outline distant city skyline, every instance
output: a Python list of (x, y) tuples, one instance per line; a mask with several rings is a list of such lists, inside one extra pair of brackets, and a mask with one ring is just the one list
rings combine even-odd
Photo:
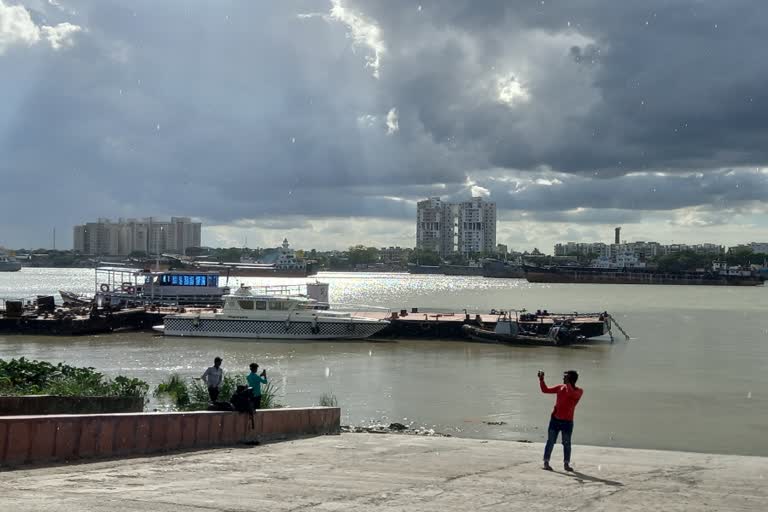
[(150, 255), (157, 255), (165, 253), (185, 254), (187, 248), (201, 247), (201, 237), (202, 223), (192, 221), (191, 217), (172, 217), (168, 220), (147, 217), (137, 219), (133, 218), (112, 220), (104, 218), (73, 227), (73, 249), (82, 254), (108, 256), (127, 256), (136, 252), (143, 252)]
[[(354, 245), (360, 244), (373, 247), (416, 247), (415, 239), (416, 233), (413, 219), (399, 223), (389, 222), (374, 227), (373, 233), (367, 234), (361, 231), (365, 226), (356, 225), (356, 219), (337, 220), (337, 226), (332, 222), (322, 221), (322, 226), (317, 230), (311, 225), (320, 221), (310, 221), (299, 229), (283, 223), (262, 223), (257, 226), (250, 222), (242, 222), (224, 226), (210, 225), (203, 221), (200, 242), (203, 247), (243, 247), (247, 243), (248, 247), (277, 247), (286, 236), (295, 248), (326, 250), (345, 250)], [(545, 253), (552, 253), (554, 246), (559, 243), (614, 243), (614, 223), (590, 227), (582, 239), (561, 236), (556, 229), (546, 230), (547, 236), (537, 240), (527, 237), (521, 238), (519, 233), (512, 233), (511, 228), (514, 224), (497, 221), (497, 243), (507, 245), (510, 251), (529, 252), (536, 248)], [(679, 238), (664, 238), (650, 232), (644, 225), (622, 225), (622, 239), (626, 242), (651, 241), (666, 245), (675, 244), (716, 244), (728, 247), (753, 243), (766, 243), (768, 236), (751, 238), (739, 232), (720, 233), (717, 229), (686, 230), (679, 233)], [(0, 238), (0, 246), (12, 249), (53, 249), (53, 226), (48, 232), (39, 234), (40, 243), (31, 245), (13, 245)], [(72, 226), (56, 226), (58, 235), (56, 245), (59, 250), (73, 249)], [(339, 240), (326, 238), (328, 230), (340, 233)], [(193, 216), (190, 220), (197, 222), (202, 219)], [(158, 217), (154, 219), (167, 219), (172, 216)], [(566, 231), (573, 236), (574, 230)]]
[(216, 3), (44, 0), (0, 0), (0, 64), (2, 68), (0, 116), (0, 245), (16, 248), (51, 247), (55, 227), (58, 247), (69, 247), (69, 229), (89, 218), (191, 215), (206, 225), (201, 243), (212, 246), (277, 246), (286, 235), (296, 246), (340, 250), (354, 244), (413, 246), (417, 201), (433, 196), (454, 204), (474, 195), (496, 204), (497, 241), (515, 250), (547, 250), (560, 241), (611, 241), (613, 228), (621, 224), (627, 240), (655, 240), (661, 243), (719, 243), (725, 245), (768, 240), (768, 88), (767, 54), (762, 36), (768, 29), (763, 2), (747, 0), (735, 6), (721, 0), (522, 2), (483, 1), (321, 0)]

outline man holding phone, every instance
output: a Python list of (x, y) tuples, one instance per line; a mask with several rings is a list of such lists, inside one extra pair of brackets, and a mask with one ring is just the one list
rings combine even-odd
[(248, 385), (252, 388), (254, 409), (260, 409), (261, 405), (261, 384), (267, 384), (266, 370), (263, 370), (260, 375), (258, 372), (259, 365), (256, 363), (251, 363), (250, 366), (251, 373), (247, 377)]
[(571, 438), (573, 430), (573, 423), (575, 408), (583, 394), (583, 389), (576, 387), (576, 383), (578, 379), (578, 373), (572, 369), (563, 373), (563, 383), (549, 388), (544, 381), (544, 371), (539, 370), (538, 375), (540, 388), (543, 393), (557, 394), (556, 403), (552, 413), (548, 429), (548, 438), (545, 448), (543, 469), (552, 471), (549, 461), (555, 443), (560, 433), (564, 452), (564, 470), (569, 471), (574, 471), (570, 465), (571, 447)]

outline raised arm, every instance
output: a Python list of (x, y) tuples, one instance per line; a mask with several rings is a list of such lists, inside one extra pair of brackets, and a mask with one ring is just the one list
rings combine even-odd
[(545, 383), (543, 375), (539, 378), (540, 388), (543, 393), (556, 393), (559, 391), (560, 387), (559, 385), (549, 388)]

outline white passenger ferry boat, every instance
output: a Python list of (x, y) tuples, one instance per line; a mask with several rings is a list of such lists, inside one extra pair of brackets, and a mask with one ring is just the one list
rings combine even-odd
[(234, 293), (225, 297), (223, 309), (213, 311), (188, 312), (164, 316), (164, 324), (154, 328), (168, 336), (225, 337), (233, 338), (311, 340), (342, 339), (365, 339), (379, 332), (389, 324), (388, 320), (350, 311), (331, 309), (327, 302), (316, 300), (327, 295), (328, 285), (324, 283), (306, 284), (307, 294), (291, 293), (287, 287), (265, 287), (254, 293), (250, 287), (242, 286)]

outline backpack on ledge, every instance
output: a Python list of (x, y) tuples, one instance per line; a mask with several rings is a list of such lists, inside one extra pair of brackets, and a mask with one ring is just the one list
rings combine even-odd
[(235, 409), (232, 403), (224, 401), (217, 401), (210, 404), (206, 410), (213, 411), (234, 411)]
[(231, 398), (231, 404), (234, 410), (240, 412), (249, 413), (253, 414), (254, 410), (252, 399), (253, 391), (251, 387), (243, 385), (238, 385), (235, 392)]

